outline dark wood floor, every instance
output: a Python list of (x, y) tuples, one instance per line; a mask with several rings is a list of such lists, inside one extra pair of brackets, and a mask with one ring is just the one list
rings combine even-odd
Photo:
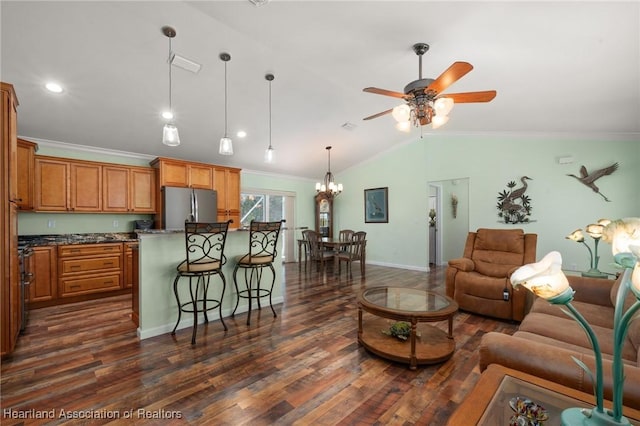
[[(343, 276), (298, 273), (298, 264), (286, 264), (285, 268), (286, 284), (284, 305), (275, 306), (279, 316), (274, 319), (268, 308), (253, 316), (251, 326), (247, 327), (245, 314), (225, 320), (230, 330), (224, 332), (218, 320), (200, 327), (196, 346), (190, 344), (190, 329), (139, 341), (130, 318), (130, 298), (125, 296), (31, 311), (30, 322), (13, 355), (2, 361), (1, 380), (2, 424), (61, 424), (70, 420), (59, 415), (115, 417), (120, 419), (73, 420), (71, 424), (138, 424), (287, 425), (443, 425), (478, 379), (477, 348), (481, 336), (488, 331), (515, 332), (516, 325), (459, 312), (454, 319), (455, 353), (447, 362), (410, 371), (407, 366), (379, 358), (358, 345), (356, 295), (363, 288), (385, 285), (406, 286), (444, 292), (444, 270), (440, 267), (429, 273), (368, 265), (364, 279), (354, 267), (353, 280)], [(53, 409), (54, 419), (33, 419), (38, 415), (50, 415)], [(25, 420), (8, 418), (19, 414), (31, 416)], [(446, 330), (445, 322), (436, 324)]]

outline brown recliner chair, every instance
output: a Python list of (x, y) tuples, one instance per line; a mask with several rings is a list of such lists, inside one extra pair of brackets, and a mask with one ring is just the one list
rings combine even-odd
[(520, 289), (514, 291), (510, 282), (510, 276), (518, 267), (536, 261), (537, 234), (525, 234), (522, 229), (478, 229), (477, 232), (469, 232), (462, 258), (449, 260), (446, 275), (446, 293), (458, 303), (460, 309), (502, 319), (520, 321), (524, 318), (527, 305), (528, 290)]

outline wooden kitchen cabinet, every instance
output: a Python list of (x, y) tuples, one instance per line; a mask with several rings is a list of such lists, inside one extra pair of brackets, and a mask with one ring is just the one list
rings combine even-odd
[(124, 249), (124, 257), (123, 280), (123, 288), (130, 288), (134, 287), (134, 282), (137, 275), (134, 272), (134, 249), (137, 250), (138, 246), (138, 242), (125, 242), (123, 247)]
[(39, 302), (46, 302), (56, 299), (57, 295), (57, 252), (55, 246), (39, 246), (33, 248), (33, 254), (29, 259), (31, 263), (30, 269), (33, 274), (29, 289), (29, 301), (30, 307), (36, 307)]
[(238, 228), (240, 225), (240, 190), (241, 186), (240, 177), (240, 169), (221, 167), (216, 167), (214, 173), (214, 188), (217, 192), (218, 212), (218, 220), (221, 221), (233, 220), (233, 224), (230, 225), (231, 228)]
[(35, 205), (34, 180), (35, 180), (35, 163), (34, 158), (37, 148), (37, 144), (32, 142), (21, 139), (17, 139), (17, 171), (18, 175), (17, 182), (17, 205), (19, 210), (24, 211), (30, 211), (34, 209)]
[(123, 263), (123, 243), (106, 243), (102, 244), (90, 244), (62, 245), (58, 246), (58, 294), (60, 298), (103, 292), (122, 289)]
[(105, 165), (102, 167), (103, 173), (103, 211), (107, 212), (152, 213), (156, 213), (156, 187), (155, 170), (150, 168), (123, 166), (109, 166)]
[(17, 165), (17, 114), (18, 100), (12, 85), (0, 82), (0, 95), (1, 99), (0, 114), (1, 139), (0, 144), (0, 273), (0, 351), (3, 356), (13, 352), (20, 331), (22, 314), (18, 251), (17, 244), (18, 229), (17, 210), (18, 195), (17, 180), (18, 176)]
[(67, 211), (69, 207), (68, 197), (69, 163), (66, 161), (50, 157), (42, 157), (36, 156), (35, 161), (35, 209), (42, 211)]
[(80, 162), (70, 162), (70, 179), (69, 183), (70, 195), (70, 210), (77, 212), (98, 212), (102, 211), (102, 166), (99, 164)]
[(197, 189), (214, 189), (214, 166), (203, 163), (197, 163), (165, 158), (158, 158), (151, 162), (152, 167), (159, 168), (159, 187), (165, 186), (186, 187)]

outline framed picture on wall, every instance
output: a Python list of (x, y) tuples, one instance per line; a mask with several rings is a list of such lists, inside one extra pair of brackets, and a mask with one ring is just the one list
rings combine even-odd
[(381, 188), (365, 189), (364, 192), (364, 201), (365, 223), (388, 223), (388, 187)]

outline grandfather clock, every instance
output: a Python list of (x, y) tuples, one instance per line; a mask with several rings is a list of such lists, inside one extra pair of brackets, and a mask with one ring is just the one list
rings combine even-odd
[(331, 194), (326, 192), (320, 192), (315, 197), (315, 230), (320, 233), (324, 237), (333, 238), (333, 198)]

